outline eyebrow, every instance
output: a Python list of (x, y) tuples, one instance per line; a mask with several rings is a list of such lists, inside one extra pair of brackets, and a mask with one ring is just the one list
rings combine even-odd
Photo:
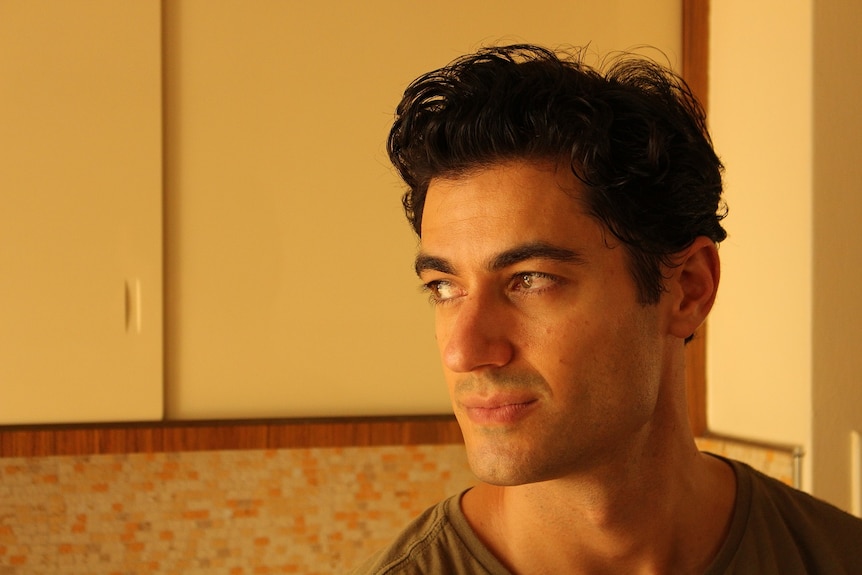
[[(490, 261), (487, 267), (489, 271), (498, 271), (525, 261), (533, 259), (542, 259), (568, 263), (583, 264), (587, 260), (577, 251), (552, 245), (544, 242), (532, 242), (519, 245), (495, 255)], [(425, 271), (436, 271), (447, 274), (455, 274), (455, 268), (447, 259), (427, 254), (421, 253), (416, 256), (414, 268), (417, 275)]]
[(417, 255), (414, 266), (415, 272), (417, 276), (422, 274), (425, 271), (437, 271), (446, 274), (454, 274), (454, 268), (448, 260), (441, 258), (421, 253)]

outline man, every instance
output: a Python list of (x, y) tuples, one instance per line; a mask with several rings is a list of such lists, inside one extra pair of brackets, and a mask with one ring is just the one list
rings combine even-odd
[(406, 91), (389, 138), (389, 155), (409, 188), (403, 200), (407, 216), (421, 240), (415, 267), (435, 307), (437, 340), (454, 411), (463, 432), (470, 464), (479, 485), (430, 509), (358, 572), (367, 573), (593, 574), (862, 573), (862, 521), (763, 476), (745, 465), (698, 452), (688, 423), (684, 389), (685, 345), (712, 308), (719, 279), (718, 242), (722, 241), (721, 166), (706, 132), (703, 112), (681, 79), (649, 60), (619, 58), (602, 73), (582, 63), (578, 54), (558, 54), (531, 45), (486, 49), (417, 79)]

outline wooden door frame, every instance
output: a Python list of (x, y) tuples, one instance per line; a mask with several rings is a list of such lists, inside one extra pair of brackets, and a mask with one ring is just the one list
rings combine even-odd
[[(682, 75), (704, 108), (708, 109), (709, 26), (709, 0), (683, 0), (682, 45)], [(688, 415), (695, 436), (702, 436), (707, 433), (706, 406), (706, 328), (704, 324), (697, 332), (694, 339), (688, 344), (686, 352), (686, 384)]]

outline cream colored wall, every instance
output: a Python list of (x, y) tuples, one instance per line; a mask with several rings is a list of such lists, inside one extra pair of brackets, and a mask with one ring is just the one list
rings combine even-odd
[(812, 397), (813, 439), (812, 448), (813, 486), (816, 493), (849, 509), (852, 489), (855, 493), (856, 513), (862, 515), (862, 485), (850, 483), (850, 430), (862, 431), (862, 237), (862, 108), (862, 80), (859, 75), (862, 53), (859, 31), (862, 26), (862, 4), (837, 0), (817, 0), (814, 12), (814, 219), (813, 392)]
[(722, 247), (723, 275), (719, 299), (709, 323), (708, 356), (708, 417), (711, 430), (747, 438), (803, 445), (805, 450), (804, 487), (842, 507), (850, 509), (850, 430), (862, 430), (862, 353), (862, 308), (858, 296), (862, 282), (862, 201), (859, 194), (862, 120), (858, 107), (862, 86), (855, 71), (862, 57), (858, 36), (862, 7), (839, 1), (722, 0), (711, 4), (710, 119), (716, 146), (726, 165), (729, 238)]
[(589, 43), (598, 54), (646, 43), (662, 48), (676, 66), (681, 42), (681, 7), (679, 1), (556, 1), (483, 3), (442, 0), (433, 4), (387, 0), (318, 3), (181, 0), (165, 4), (166, 40), (167, 388), (168, 416), (175, 418), (252, 417), (442, 412), (449, 411), (434, 346), (430, 310), (411, 271), (415, 242), (400, 211), (401, 186), (385, 158), (384, 142), (399, 94), (414, 77), (486, 43), (528, 41), (551, 45)]
[(717, 302), (709, 321), (708, 348), (708, 421), (712, 430), (755, 439), (810, 446), (811, 427), (810, 412), (812, 353), (811, 217), (812, 57), (811, 1), (722, 0), (711, 2), (710, 59), (710, 124), (717, 150), (726, 166), (726, 197), (730, 210), (726, 225), (730, 236), (721, 246), (723, 273)]

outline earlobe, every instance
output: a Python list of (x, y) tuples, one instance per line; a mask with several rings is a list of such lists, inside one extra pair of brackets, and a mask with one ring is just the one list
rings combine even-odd
[(720, 274), (720, 262), (717, 247), (713, 241), (706, 237), (698, 237), (688, 249), (680, 253), (671, 280), (670, 292), (673, 296), (673, 306), (669, 332), (680, 338), (688, 338), (703, 323), (710, 311), (715, 300)]

